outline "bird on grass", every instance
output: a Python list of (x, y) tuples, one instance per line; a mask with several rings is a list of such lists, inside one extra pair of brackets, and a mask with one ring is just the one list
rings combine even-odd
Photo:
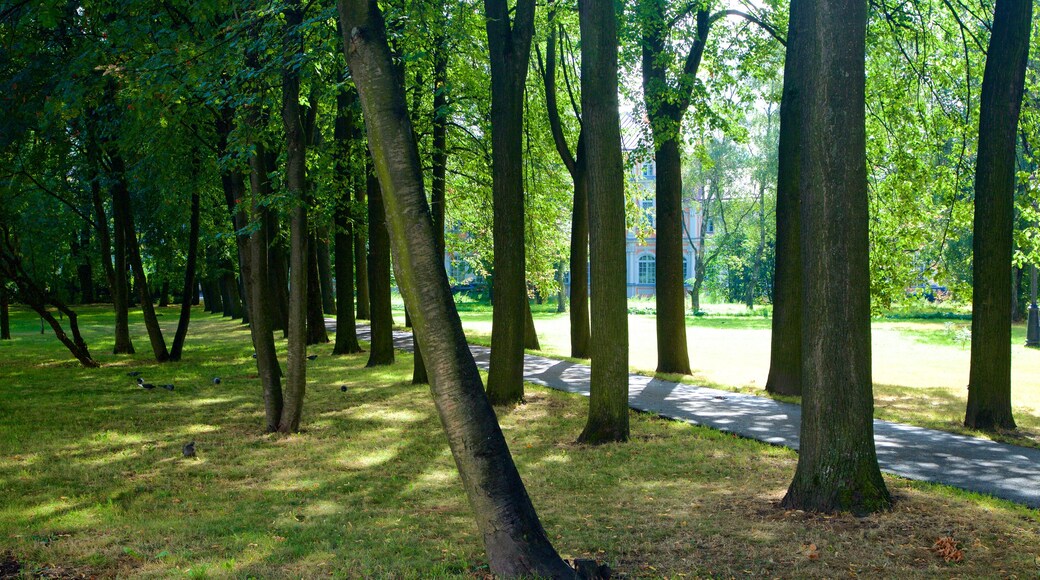
[(147, 390), (151, 390), (155, 388), (155, 385), (150, 383), (146, 383), (143, 378), (138, 378), (137, 380), (137, 384), (142, 388)]
[(212, 383), (213, 381), (213, 384), (217, 385), (221, 384), (221, 378), (219, 377), (214, 377)]
[(347, 392), (347, 387), (344, 385), (340, 387), (341, 392)]
[(192, 458), (196, 457), (195, 441), (185, 444), (182, 449), (183, 456), (186, 458)]
[(318, 358), (318, 355), (314, 354), (315, 355), (308, 355), (306, 358), (311, 361), (316, 360), (314, 359)]
[(256, 359), (257, 357), (257, 353), (255, 352), (253, 353), (252, 354), (252, 358)]

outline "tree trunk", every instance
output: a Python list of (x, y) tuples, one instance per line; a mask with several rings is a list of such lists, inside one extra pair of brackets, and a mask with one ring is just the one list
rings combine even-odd
[[(269, 283), (271, 287), (270, 296), (272, 311), (272, 322), (274, 330), (283, 330), (283, 337), (287, 336), (289, 312), (289, 298), (288, 294), (289, 278), (289, 257), (279, 235), (281, 225), (277, 215), (271, 210), (264, 211), (268, 241), (270, 248), (268, 252), (269, 260)], [(269, 180), (265, 180), (268, 195), (271, 193), (271, 185)]]
[(625, 246), (626, 217), (618, 97), (617, 33), (614, 3), (597, 0), (578, 0), (581, 36), (582, 107), (587, 138), (590, 246), (592, 270), (592, 309), (591, 347), (592, 363), (588, 422), (578, 440), (587, 443), (624, 442), (629, 436), (628, 373), (628, 333)]
[[(287, 63), (282, 70), (283, 102), (282, 116), (285, 134), (286, 152), (286, 184), (291, 204), (289, 306), (286, 385), (284, 392), (284, 404), (278, 430), (283, 433), (293, 433), (299, 430), (306, 384), (308, 305), (308, 286), (311, 265), (308, 235), (308, 219), (306, 193), (306, 139), (300, 103), (300, 81), (298, 68)], [(294, 49), (293, 57), (301, 57), (303, 52), (303, 41), (300, 29), (303, 19), (303, 9), (298, 0), (289, 0), (284, 7), (286, 44)], [(313, 273), (317, 277), (316, 266)]]
[(799, 460), (795, 475), (782, 504), (785, 508), (827, 512), (844, 511), (865, 514), (889, 508), (891, 500), (878, 466), (873, 435), (870, 323), (868, 211), (865, 122), (865, 60), (866, 4), (857, 0), (818, 0), (806, 14), (804, 34), (799, 34), (798, 57), (805, 66), (795, 81), (804, 96), (799, 143), (801, 148), (802, 237), (804, 244), (803, 394)]
[(683, 270), (683, 250), (682, 227), (683, 214), (682, 199), (681, 157), (678, 142), (676, 137), (660, 143), (656, 152), (656, 308), (658, 359), (657, 372), (666, 373), (691, 374), (686, 335), (685, 312), (685, 274)]
[(0, 340), (11, 340), (10, 317), (10, 296), (8, 291), (4, 285), (5, 281), (0, 279)]
[(118, 220), (115, 224), (116, 229), (123, 230), (129, 264), (134, 276), (134, 282), (141, 304), (145, 324), (154, 356), (158, 362), (166, 362), (170, 357), (155, 312), (148, 286), (134, 224), (130, 203), (130, 198), (125, 179), (125, 165), (120, 153), (116, 151), (110, 157), (113, 182), (113, 205), (119, 207)]
[[(127, 273), (126, 229), (122, 225), (126, 219), (124, 215), (124, 205), (115, 202), (115, 188), (113, 185), (112, 196), (114, 263), (111, 284), (113, 303), (115, 314), (115, 344), (113, 354), (136, 354), (129, 332), (129, 287)], [(103, 208), (101, 208), (100, 199), (95, 197), (95, 212), (99, 217), (99, 223), (107, 223)]]
[[(355, 202), (352, 213), (354, 254), (354, 265), (356, 280), (356, 317), (360, 320), (371, 320), (370, 283), (369, 281), (368, 264), (370, 259), (368, 245), (368, 212), (366, 203), (368, 188), (367, 177), (357, 181), (354, 190)], [(353, 122), (359, 125), (362, 121), (359, 114), (353, 113)], [(367, 148), (362, 148), (358, 154), (364, 158), (368, 158)], [(368, 173), (366, 161), (364, 173)]]
[(371, 314), (370, 327), (371, 331), (370, 356), (366, 366), (392, 365), (394, 361), (394, 350), (392, 338), (393, 319), (392, 315), (390, 269), (391, 265), (390, 244), (379, 181), (373, 172), (373, 168), (368, 167), (366, 171), (368, 204), (369, 242), (370, 247), (368, 257), (369, 291)]
[(88, 225), (84, 225), (78, 240), (74, 238), (74, 248), (73, 253), (77, 259), (77, 275), (81, 297), (82, 304), (90, 304), (94, 302), (94, 290), (93, 272), (90, 257), (90, 233)]
[(224, 271), (221, 279), (223, 287), (227, 290), (224, 296), (224, 315), (234, 320), (243, 317), (244, 310), (241, 297), (238, 286), (238, 282), (234, 272), (234, 266), (230, 261), (226, 261)]
[(523, 401), (523, 354), (525, 342), (525, 307), (527, 303), (524, 206), (522, 137), (524, 97), (535, 10), (535, 0), (518, 0), (511, 19), (507, 0), (485, 0), (486, 26), (490, 58), (491, 86), (491, 119), (493, 192), (494, 304), (489, 376), (487, 387), (488, 395), (493, 405), (511, 405)]
[(975, 207), (973, 249), (973, 305), (970, 370), (965, 426), (985, 430), (1012, 429), (1016, 427), (1011, 408), (1011, 368), (1010, 289), (1011, 273), (1016, 141), (1016, 134), (1024, 87), (1024, 78), (1029, 49), (1032, 2), (997, 0), (980, 101), (979, 137), (975, 189)]
[(776, 217), (776, 234), (770, 367), (766, 385), (766, 392), (780, 395), (799, 396), (802, 391), (802, 290), (803, 286), (800, 235), (801, 204), (800, 199), (800, 147), (798, 142), (800, 129), (802, 101), (799, 85), (795, 80), (801, 76), (804, 65), (799, 59), (800, 34), (804, 31), (805, 0), (792, 0), (789, 23), (783, 85), (780, 108)]
[[(222, 166), (220, 176), (232, 228), (235, 233), (239, 279), (236, 285), (239, 296), (238, 313), (244, 323), (248, 323), (249, 319), (247, 294), (245, 284), (248, 277), (249, 255), (248, 237), (239, 233), (248, 223), (248, 204), (244, 204), (245, 186), (242, 174), (234, 169), (229, 169)], [(220, 114), (215, 121), (218, 138), (218, 160), (227, 157), (228, 143), (236, 114), (233, 108), (226, 107), (221, 109)]]
[(169, 280), (164, 280), (160, 289), (158, 299), (158, 306), (162, 308), (168, 307), (170, 302), (170, 284)]
[(316, 255), (320, 286), (322, 310), (325, 314), (336, 315), (337, 311), (333, 281), (330, 248), (330, 236), (327, 225), (323, 224), (317, 231), (315, 239)]
[(570, 322), (571, 356), (575, 358), (589, 358), (590, 354), (589, 277), (589, 266), (588, 253), (589, 235), (587, 175), (583, 139), (579, 137), (574, 178), (574, 191), (572, 213), (572, 227), (570, 245), (571, 252), (570, 259), (570, 297), (571, 303)]
[(307, 317), (307, 345), (328, 343), (329, 339), (325, 323), (322, 303), (325, 292), (321, 284), (319, 263), (320, 259), (318, 250), (319, 242), (315, 235), (311, 234), (308, 238), (308, 243), (310, 247), (307, 274), (308, 278)]
[(182, 351), (190, 320), (191, 310), (190, 294), (196, 283), (195, 275), (200, 224), (200, 196), (197, 188), (193, 188), (191, 198), (188, 252), (184, 280), (184, 290), (179, 319), (169, 357), (172, 362), (181, 360)]
[(490, 572), (501, 577), (574, 577), (573, 572), (555, 551), (542, 528), (514, 464), (491, 406), (483, 392), (480, 376), (467, 346), (443, 266), (443, 254), (437, 251), (434, 232), (425, 198), (418, 152), (408, 117), (397, 113), (405, 109), (403, 81), (393, 72), (381, 14), (375, 0), (341, 0), (339, 4), (346, 55), (365, 110), (365, 123), (380, 182), (385, 186), (387, 213), (398, 263), (409, 266), (398, 270), (406, 304), (412, 309), (416, 332), (428, 362), (434, 399), (487, 552)]
[(1011, 275), (1011, 322), (1022, 322), (1025, 318), (1025, 310), (1021, 306), (1021, 282), (1023, 275), (1024, 267), (1013, 267)]
[(356, 122), (357, 95), (355, 90), (344, 89), (337, 96), (337, 108), (334, 131), (335, 145), (335, 182), (341, 194), (337, 197), (334, 218), (334, 240), (337, 314), (336, 312), (336, 336), (333, 354), (338, 355), (363, 352), (357, 339), (354, 300), (354, 240), (351, 189), (362, 189), (359, 177), (361, 173), (357, 156), (353, 155), (354, 145), (361, 140), (361, 131)]

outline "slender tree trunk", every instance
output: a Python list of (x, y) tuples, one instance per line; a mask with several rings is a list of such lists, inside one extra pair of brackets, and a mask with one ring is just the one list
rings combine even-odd
[(307, 274), (308, 279), (307, 338), (307, 345), (328, 343), (329, 339), (325, 323), (322, 303), (324, 292), (320, 278), (319, 256), (318, 247), (320, 243), (315, 235), (311, 234), (307, 240), (310, 247)]
[[(237, 233), (244, 229), (248, 222), (248, 204), (244, 203), (245, 189), (244, 178), (239, 170), (221, 166), (221, 183), (225, 196), (225, 200), (235, 235), (239, 278), (236, 286), (240, 298), (237, 308), (243, 323), (248, 323), (250, 317), (245, 285), (248, 275), (249, 248), (247, 236)], [(228, 143), (235, 117), (235, 110), (226, 106), (221, 111), (215, 122), (218, 138), (218, 160), (227, 157)]]
[(170, 284), (169, 280), (164, 280), (160, 289), (158, 299), (158, 306), (162, 308), (169, 306), (170, 300)]
[(501, 577), (574, 577), (572, 572), (555, 551), (544, 532), (511, 457), (491, 406), (482, 390), (480, 376), (468, 349), (443, 266), (443, 254), (437, 251), (433, 229), (424, 193), (418, 151), (408, 117), (396, 113), (405, 109), (403, 83), (391, 65), (382, 17), (375, 0), (340, 0), (339, 7), (348, 62), (361, 96), (369, 139), (380, 181), (385, 188), (387, 213), (398, 263), (409, 267), (399, 269), (406, 304), (412, 309), (416, 330), (431, 374), (431, 391), (487, 551), (490, 572)]
[(77, 260), (77, 276), (79, 283), (82, 304), (90, 304), (94, 302), (94, 295), (93, 291), (94, 287), (93, 274), (90, 257), (90, 233), (88, 225), (84, 225), (78, 240), (74, 238), (74, 248), (73, 253)]
[(590, 334), (588, 256), (589, 232), (587, 194), (587, 175), (583, 140), (579, 137), (574, 178), (574, 198), (573, 196), (570, 266), (571, 280), (570, 289), (571, 309), (570, 318), (571, 356), (575, 358), (590, 358)]
[(1011, 358), (1010, 297), (1016, 142), (1016, 134), (1024, 88), (1024, 78), (1028, 57), (1033, 3), (1019, 0), (997, 0), (980, 101), (979, 139), (976, 171), (973, 252), (973, 304), (971, 357), (965, 426), (985, 430), (1012, 429), (1016, 427), (1011, 408)]
[(322, 310), (325, 314), (336, 315), (337, 311), (333, 281), (330, 247), (330, 235), (327, 225), (323, 224), (318, 230), (315, 238), (316, 255), (320, 285)]
[(562, 262), (557, 265), (556, 280), (558, 285), (557, 298), (557, 313), (563, 313), (567, 311), (567, 302), (566, 293), (564, 287), (564, 265)]
[(517, 404), (523, 400), (523, 353), (525, 341), (526, 268), (522, 137), (524, 95), (533, 30), (535, 0), (518, 0), (511, 19), (507, 0), (485, 0), (486, 27), (490, 57), (491, 83), (491, 118), (493, 197), (494, 297), (491, 356), (487, 392), (493, 405)]
[(770, 367), (766, 385), (766, 392), (782, 395), (797, 396), (802, 392), (802, 292), (803, 286), (801, 249), (800, 156), (799, 138), (802, 102), (800, 86), (795, 80), (801, 76), (804, 65), (799, 59), (800, 35), (804, 33), (806, 0), (791, 0), (791, 5), (784, 72), (784, 83), (781, 96), (778, 159), (775, 256)]
[(232, 318), (233, 303), (232, 303), (231, 284), (228, 283), (229, 279), (229, 273), (226, 268), (228, 264), (222, 259), (220, 263), (220, 271), (218, 275), (215, 279), (215, 283), (221, 297), (221, 307), (220, 311), (223, 317)]
[(866, 163), (865, 102), (865, 60), (866, 4), (857, 0), (810, 0), (804, 35), (799, 35), (798, 56), (806, 65), (795, 81), (804, 95), (800, 130), (801, 170), (803, 265), (804, 269), (803, 380), (802, 413), (799, 458), (796, 474), (782, 503), (785, 508), (813, 511), (848, 511), (865, 514), (887, 509), (892, 503), (877, 463), (873, 433), (870, 324), (868, 210)]
[(242, 318), (244, 311), (241, 295), (238, 286), (238, 282), (234, 272), (234, 266), (230, 261), (226, 261), (225, 268), (222, 277), (222, 283), (226, 291), (224, 299), (224, 315), (234, 319)]
[(189, 243), (184, 282), (184, 290), (179, 319), (169, 357), (171, 361), (180, 361), (190, 320), (191, 310), (190, 294), (196, 283), (195, 276), (200, 223), (200, 197), (198, 188), (194, 188), (191, 197), (191, 205), (189, 225)]
[(391, 265), (390, 244), (379, 181), (370, 168), (366, 171), (368, 204), (369, 240), (370, 249), (368, 256), (369, 291), (371, 310), (371, 332), (370, 355), (367, 366), (391, 365), (394, 361), (394, 352), (392, 338), (393, 319), (392, 315), (390, 269)]
[(10, 315), (10, 296), (8, 291), (4, 285), (5, 281), (0, 278), (0, 340), (11, 340)]
[(129, 264), (134, 276), (134, 282), (141, 304), (145, 324), (154, 356), (158, 362), (167, 362), (169, 354), (156, 316), (145, 273), (135, 230), (134, 221), (131, 209), (129, 192), (125, 180), (125, 165), (119, 151), (115, 151), (110, 156), (113, 184), (113, 205), (119, 207), (118, 220), (114, 227), (123, 230)]
[[(134, 354), (135, 350), (129, 332), (129, 294), (126, 240), (126, 230), (122, 225), (126, 219), (124, 215), (125, 207), (115, 201), (115, 187), (112, 191), (113, 199), (112, 205), (113, 219), (114, 264), (111, 288), (115, 313), (115, 339), (114, 354)], [(98, 197), (95, 201), (95, 212), (100, 208), (100, 201)], [(102, 208), (99, 216), (105, 216)], [(107, 224), (107, 216), (103, 219)], [(116, 145), (110, 145), (113, 149)]]
[(334, 137), (336, 141), (334, 172), (340, 194), (336, 201), (334, 220), (334, 239), (337, 313), (336, 336), (333, 354), (351, 354), (363, 352), (357, 339), (354, 300), (354, 240), (351, 189), (363, 189), (357, 176), (361, 173), (357, 156), (353, 155), (354, 145), (361, 140), (361, 131), (356, 122), (357, 95), (355, 90), (344, 89), (337, 96), (337, 113), (334, 130)]
[[(283, 105), (282, 116), (285, 133), (286, 153), (286, 185), (291, 201), (289, 306), (287, 371), (282, 414), (278, 429), (285, 434), (299, 431), (306, 384), (308, 305), (308, 288), (311, 266), (308, 230), (306, 167), (306, 137), (300, 103), (300, 81), (298, 68), (287, 63), (283, 70)], [(289, 0), (284, 9), (286, 43), (294, 48), (296, 58), (303, 55), (303, 39), (299, 29), (303, 20), (303, 9), (298, 0)], [(316, 266), (312, 274), (317, 277)]]
[(1022, 322), (1025, 318), (1025, 310), (1021, 306), (1021, 282), (1023, 275), (1024, 267), (1013, 267), (1011, 277), (1011, 322)]
[[(289, 281), (289, 257), (279, 235), (281, 227), (280, 221), (274, 211), (269, 210), (264, 212), (268, 239), (270, 246), (268, 253), (269, 265), (268, 274), (271, 287), (270, 296), (272, 311), (272, 321), (274, 329), (283, 331), (283, 337), (287, 336), (289, 313), (289, 297), (288, 293)], [(268, 179), (265, 183), (269, 195), (271, 185)]]
[(619, 119), (616, 17), (614, 3), (597, 0), (578, 0), (581, 36), (582, 107), (587, 135), (590, 246), (592, 270), (592, 310), (591, 347), (592, 361), (589, 416), (579, 441), (589, 443), (627, 441), (629, 436), (628, 375), (628, 332), (625, 254), (625, 217), (624, 176)]

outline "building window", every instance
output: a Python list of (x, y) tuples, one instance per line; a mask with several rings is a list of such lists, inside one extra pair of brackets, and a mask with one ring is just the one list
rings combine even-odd
[(714, 230), (715, 230), (713, 221), (710, 217), (707, 221), (706, 226), (706, 233), (709, 234), (714, 234)]
[(656, 284), (656, 270), (655, 257), (649, 254), (645, 254), (638, 259), (638, 284)]
[(686, 255), (683, 258), (683, 277), (684, 281), (692, 277), (688, 268), (688, 261)]
[(645, 162), (642, 167), (642, 177), (647, 179), (651, 179), (655, 177), (655, 169), (654, 162)]

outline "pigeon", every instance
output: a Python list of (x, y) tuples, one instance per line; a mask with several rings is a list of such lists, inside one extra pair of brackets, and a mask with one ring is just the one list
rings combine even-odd
[(252, 358), (256, 359), (257, 357), (257, 355), (255, 351), (252, 355)]
[(182, 451), (185, 458), (192, 458), (196, 457), (195, 441), (190, 442), (184, 445)]
[(220, 377), (214, 377), (212, 383), (213, 381), (213, 384), (217, 385), (221, 384), (221, 380)]
[(159, 387), (166, 390), (171, 391), (173, 391), (175, 387), (174, 386), (173, 384), (160, 384)]
[(314, 359), (318, 358), (318, 355), (314, 354), (315, 355), (308, 355), (306, 358), (311, 361), (316, 360)]
[(155, 388), (155, 385), (150, 383), (145, 383), (143, 378), (138, 378), (137, 380), (137, 384), (142, 388), (146, 389), (147, 390), (151, 390)]
[(139, 371), (132, 371), (127, 373), (127, 376), (133, 378), (141, 376), (142, 373)]
[(347, 387), (344, 385), (340, 387), (341, 392), (345, 392), (347, 391)]

